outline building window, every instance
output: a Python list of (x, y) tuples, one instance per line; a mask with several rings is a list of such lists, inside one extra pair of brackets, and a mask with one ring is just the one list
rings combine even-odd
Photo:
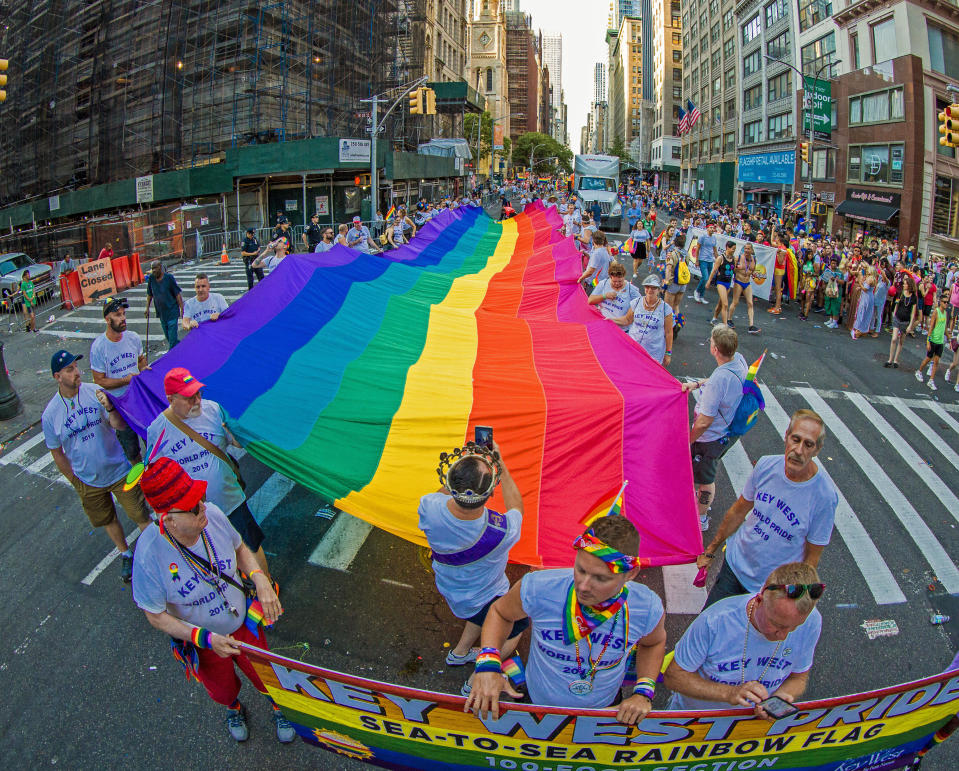
[(712, 123), (715, 125), (719, 125), (722, 123), (721, 110), (720, 106), (713, 107), (713, 118)]
[(860, 60), (859, 39), (857, 33), (851, 33), (849, 37), (850, 45), (850, 49), (853, 61), (853, 70), (857, 70), (861, 68)]
[(723, 30), (726, 31), (733, 27), (734, 19), (734, 11), (730, 8), (723, 16)]
[(848, 149), (849, 158), (847, 172), (847, 181), (883, 185), (902, 185), (904, 162), (904, 146), (901, 142), (892, 144), (852, 145)]
[(959, 181), (946, 177), (936, 176), (935, 182), (934, 200), (932, 218), (932, 232), (937, 235), (941, 235), (953, 238), (959, 238)]
[(761, 33), (762, 27), (760, 16), (758, 14), (743, 25), (742, 39), (744, 45), (754, 39)]
[(673, 98), (677, 99), (681, 98), (682, 90), (680, 86), (673, 86), (672, 90)]
[(768, 56), (774, 59), (779, 59), (784, 60), (790, 58), (790, 42), (789, 38), (790, 32), (786, 30), (771, 40), (767, 44), (767, 52)]
[(674, 67), (672, 71), (672, 78), (674, 82), (680, 82), (682, 79), (682, 69), (678, 67)]
[(711, 59), (711, 64), (714, 72), (720, 69), (721, 65), (721, 53), (718, 49), (713, 52)]
[[(832, 148), (813, 150), (813, 179), (817, 181), (835, 181), (836, 150)], [(802, 178), (806, 178), (808, 174), (808, 165), (802, 162), (801, 167)]]
[(743, 58), (743, 77), (745, 78), (759, 71), (762, 65), (761, 51), (757, 50)]
[(786, 138), (792, 134), (792, 112), (785, 113), (769, 117), (767, 125), (767, 139), (772, 140)]
[(758, 84), (745, 90), (743, 96), (743, 110), (750, 110), (761, 106), (762, 102), (762, 84)]
[[(815, 76), (823, 66), (832, 64), (836, 54), (835, 32), (833, 31), (811, 43), (801, 48), (801, 69), (806, 74)], [(827, 67), (826, 72), (832, 69), (832, 67)]]
[(849, 103), (849, 125), (875, 123), (893, 121), (902, 121), (904, 117), (903, 89), (901, 87), (879, 92), (851, 97)]
[(721, 153), (722, 149), (722, 137), (718, 135), (711, 138), (711, 150), (712, 154), (717, 155)]
[(674, 144), (671, 148), (671, 159), (680, 159), (680, 147)]
[(743, 124), (743, 144), (746, 145), (755, 143), (761, 141), (762, 128), (762, 124), (761, 119)]
[(708, 138), (700, 141), (699, 146), (699, 155), (705, 156), (708, 154), (709, 142)]
[(727, 121), (735, 118), (736, 112), (736, 99), (728, 99), (725, 104), (725, 116)]
[(792, 94), (791, 81), (791, 71), (787, 71), (768, 81), (768, 86), (767, 101), (772, 102), (788, 97)]
[(725, 152), (730, 153), (735, 152), (736, 146), (736, 137), (735, 133), (727, 133), (725, 136)]
[(704, 58), (701, 68), (701, 76), (704, 83), (708, 80), (709, 76), (709, 62)]
[(831, 0), (798, 0), (799, 29), (802, 33), (820, 21), (831, 17), (832, 13), (832, 7)]
[(682, 58), (681, 50), (675, 49), (672, 52), (672, 60), (675, 62), (680, 62)]
[(691, 56), (694, 61), (698, 60), (699, 48), (698, 43), (694, 43), (690, 51)]
[(672, 38), (672, 44), (675, 45), (680, 45), (681, 40), (680, 39), (680, 33), (676, 32), (671, 32)]
[(765, 23), (768, 28), (782, 18), (787, 17), (789, 12), (788, 0), (774, 0), (774, 2), (766, 5), (764, 9)]
[(873, 48), (873, 63), (877, 64), (894, 58), (898, 55), (896, 38), (895, 21), (892, 16), (871, 26), (871, 32)]
[(723, 58), (727, 61), (735, 55), (735, 38), (731, 38), (726, 40), (723, 47)]
[(718, 76), (713, 79), (712, 85), (712, 96), (720, 96), (722, 89), (722, 85), (721, 78)]
[(692, 73), (692, 87), (693, 91), (698, 90), (699, 82), (699, 74), (698, 69), (694, 69)]
[(493, 72), (491, 68), (487, 68), (486, 73), (486, 92), (493, 92)]

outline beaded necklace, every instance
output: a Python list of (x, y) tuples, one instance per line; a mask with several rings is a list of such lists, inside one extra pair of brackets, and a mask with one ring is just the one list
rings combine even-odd
[(193, 555), (174, 538), (164, 531), (164, 535), (179, 553), (182, 559), (190, 565), (196, 576), (214, 589), (222, 601), (222, 607), (229, 610), (234, 616), (239, 616), (237, 609), (229, 603), (225, 595), (226, 584), (222, 577), (218, 556), (214, 545), (204, 529), (200, 534), (200, 538), (203, 543), (210, 569), (205, 568)]

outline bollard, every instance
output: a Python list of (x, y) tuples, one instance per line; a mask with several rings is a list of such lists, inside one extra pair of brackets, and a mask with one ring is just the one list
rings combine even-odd
[(3, 356), (3, 343), (0, 343), (0, 420), (7, 420), (13, 417), (18, 413), (20, 406), (20, 401), (18, 396), (14, 390), (8, 376)]

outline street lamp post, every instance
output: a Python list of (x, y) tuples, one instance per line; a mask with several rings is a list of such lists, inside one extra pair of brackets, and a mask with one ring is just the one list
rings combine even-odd
[[(804, 73), (789, 62), (763, 54), (763, 57), (769, 61), (785, 65), (798, 74), (803, 85), (804, 97), (803, 112), (808, 112), (809, 122), (808, 138), (809, 142), (809, 160), (807, 164), (806, 203), (806, 225), (808, 229), (811, 218), (812, 190), (813, 190), (812, 177), (814, 130), (814, 109), (813, 98), (808, 87)], [(813, 80), (818, 81), (824, 69), (842, 63), (839, 59), (825, 62), (820, 66)]]
[(531, 149), (530, 154), (528, 170), (529, 168), (529, 174), (532, 175), (533, 171), (533, 162), (535, 151), (538, 148), (546, 145), (546, 143), (538, 143)]

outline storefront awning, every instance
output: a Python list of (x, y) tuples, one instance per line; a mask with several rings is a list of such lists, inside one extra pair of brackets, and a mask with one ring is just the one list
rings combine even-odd
[(846, 198), (836, 209), (835, 213), (848, 217), (869, 222), (884, 224), (888, 223), (899, 211), (899, 206), (887, 205)]

